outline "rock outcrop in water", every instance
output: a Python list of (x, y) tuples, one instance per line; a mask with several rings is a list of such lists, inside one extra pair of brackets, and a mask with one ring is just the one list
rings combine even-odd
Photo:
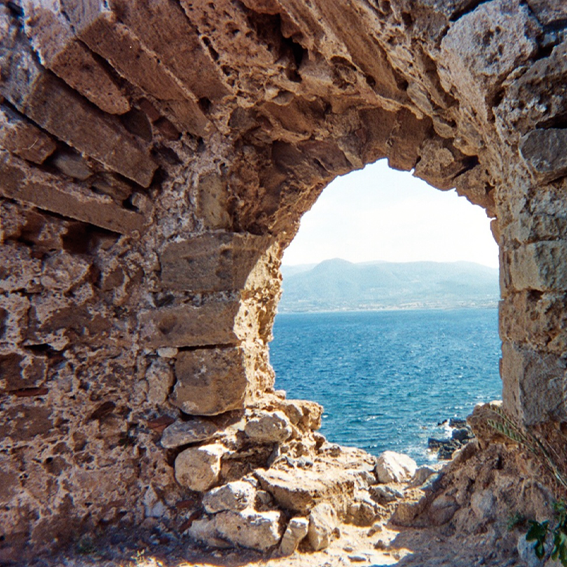
[[(319, 409), (275, 396), (267, 349), (280, 290), (279, 261), (302, 216), (332, 178), (386, 156), (392, 167), (410, 171), (441, 190), (453, 188), (487, 211), (500, 248), (502, 301), (500, 307), (504, 407), (514, 418), (535, 429), (562, 455), (567, 410), (565, 400), (566, 130), (566, 7), (560, 0), (363, 1), (225, 0), (214, 2), (119, 0), (16, 0), (0, 4), (0, 248), (1, 528), (0, 560), (7, 561), (68, 542), (99, 527), (107, 532), (118, 526), (148, 528), (158, 521), (172, 534), (185, 531), (189, 523), (205, 526), (201, 498), (203, 491), (252, 476), (278, 494), (270, 475), (293, 475), (304, 455), (326, 464), (325, 442), (315, 432)], [(276, 511), (248, 506), (250, 522), (274, 536), (300, 527), (301, 522), (284, 526), (293, 507), (281, 498)], [(320, 505), (316, 480), (304, 488), (314, 506)], [(245, 545), (215, 527), (214, 536)], [(355, 491), (356, 474), (341, 492)], [(278, 452), (293, 445), (290, 455)]]

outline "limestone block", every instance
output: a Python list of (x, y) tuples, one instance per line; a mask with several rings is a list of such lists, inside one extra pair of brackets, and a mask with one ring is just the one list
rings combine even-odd
[(163, 101), (171, 114), (170, 118), (180, 126), (196, 135), (204, 135), (208, 124), (208, 120), (188, 91), (183, 88), (155, 54), (146, 48), (142, 40), (125, 25), (117, 19), (116, 14), (110, 10), (105, 2), (91, 2), (87, 10), (81, 0), (62, 0), (61, 4), (73, 27), (75, 33), (91, 50), (110, 62), (114, 69), (129, 81), (159, 101)]
[(240, 348), (216, 348), (214, 349), (203, 349), (181, 352), (178, 356), (175, 368), (177, 382), (172, 397), (172, 403), (186, 413), (193, 415), (215, 415), (243, 407), (246, 395), (248, 382), (248, 374), (244, 350)]
[(196, 185), (196, 191), (197, 215), (202, 219), (206, 229), (210, 230), (219, 229), (229, 229), (231, 223), (231, 219), (228, 210), (228, 191), (227, 182), (219, 175), (215, 173), (202, 176)]
[(562, 88), (550, 88), (550, 85), (563, 85), (567, 79), (567, 43), (563, 42), (553, 48), (549, 56), (538, 59), (530, 64), (528, 68), (507, 86), (503, 100), (494, 111), (497, 118), (497, 126), (507, 132), (512, 128), (521, 135), (525, 134), (542, 124), (553, 125), (556, 121), (560, 122), (567, 109), (567, 102)]
[(253, 506), (255, 498), (256, 491), (251, 483), (244, 481), (233, 481), (219, 487), (214, 488), (203, 497), (203, 505), (206, 512), (212, 514), (223, 511), (229, 511), (238, 512)]
[(178, 5), (167, 0), (112, 0), (111, 5), (120, 18), (144, 44), (148, 48), (159, 55), (161, 64), (173, 75), (182, 86), (200, 98), (205, 97), (211, 101), (217, 101), (232, 92), (222, 79), (218, 68), (204, 49), (197, 30), (186, 17), (184, 13)]
[(386, 510), (380, 505), (375, 502), (366, 491), (362, 491), (357, 495), (357, 499), (349, 505), (347, 512), (347, 520), (348, 522), (358, 526), (372, 526), (377, 520), (386, 515)]
[(509, 342), (503, 342), (502, 349), (501, 375), (503, 382), (503, 396), (504, 408), (526, 425), (532, 425), (549, 419), (566, 420), (564, 379), (566, 367), (565, 361), (561, 357)]
[(98, 61), (84, 44), (76, 39), (68, 21), (61, 11), (55, 9), (56, 2), (48, 8), (39, 0), (24, 0), (26, 33), (45, 67), (51, 70), (68, 84), (104, 111), (111, 114), (122, 114), (130, 110), (130, 104), (103, 65)]
[(56, 149), (56, 143), (51, 137), (25, 119), (15, 111), (3, 106), (0, 110), (0, 146), (24, 159), (37, 164), (43, 163)]
[(286, 441), (292, 435), (292, 429), (289, 421), (286, 415), (279, 410), (274, 412), (263, 412), (259, 415), (247, 421), (244, 431), (248, 437), (254, 441), (261, 443), (280, 443)]
[(563, 293), (545, 293), (535, 297), (528, 291), (510, 294), (500, 303), (499, 329), (501, 338), (511, 342), (522, 343), (534, 349), (561, 355), (567, 350), (567, 299)]
[[(14, 105), (18, 110), (44, 129), (80, 152), (93, 158), (117, 172), (145, 187), (149, 186), (157, 166), (149, 154), (149, 148), (128, 132), (117, 119), (101, 111), (92, 105), (58, 78), (42, 68), (24, 43), (20, 41), (14, 48), (12, 58), (0, 58), (0, 66), (8, 79), (0, 85), (0, 93)], [(73, 120), (69, 120), (68, 116), (73, 116)]]
[(333, 507), (327, 502), (321, 502), (312, 509), (309, 515), (308, 540), (311, 547), (314, 551), (319, 551), (329, 546), (338, 527), (338, 523), (337, 514)]
[(204, 419), (195, 418), (188, 421), (177, 421), (166, 427), (162, 434), (160, 444), (167, 449), (174, 448), (189, 444), (211, 440), (219, 430), (218, 426), (211, 422)]
[(260, 551), (264, 551), (278, 544), (281, 538), (281, 531), (282, 513), (277, 511), (258, 512), (250, 508), (239, 512), (227, 511), (216, 514), (214, 518), (216, 530), (220, 537), (225, 539), (236, 545)]
[(60, 214), (67, 217), (85, 222), (122, 234), (129, 234), (135, 231), (142, 232), (145, 227), (145, 220), (143, 216), (132, 211), (126, 210), (117, 205), (110, 197), (94, 194), (73, 183), (66, 183), (59, 177), (32, 167), (5, 151), (0, 151), (0, 195), (10, 199), (14, 199), (31, 204), (39, 208)]
[(219, 300), (207, 302), (200, 306), (186, 305), (167, 307), (141, 312), (138, 317), (141, 325), (141, 336), (144, 343), (151, 347), (183, 347), (237, 344), (240, 339), (235, 322), (240, 305), (239, 300)]
[(567, 144), (567, 131), (562, 129), (537, 129), (531, 132), (522, 138), (520, 146), (520, 152), (527, 164), (530, 170), (539, 181), (544, 182), (549, 182), (561, 177), (567, 175), (567, 156), (565, 153), (565, 148)]
[(378, 457), (376, 467), (376, 475), (380, 483), (401, 482), (406, 481), (411, 479), (415, 473), (417, 468), (416, 462), (409, 456), (391, 451), (385, 451)]
[(302, 540), (308, 535), (309, 519), (302, 517), (295, 517), (290, 520), (282, 538), (280, 545), (280, 551), (283, 556), (292, 555), (297, 549)]
[(448, 93), (453, 87), (457, 92), (479, 115), (485, 121), (489, 115), (489, 101), (504, 78), (520, 65), (528, 60), (537, 50), (536, 36), (541, 32), (538, 23), (531, 15), (527, 7), (521, 4), (519, 0), (496, 0), (482, 4), (453, 23), (441, 43), (439, 74), (443, 86)]
[(258, 479), (262, 488), (271, 494), (279, 505), (288, 510), (301, 514), (307, 514), (318, 501), (325, 500), (333, 503), (335, 510), (346, 511), (346, 506), (354, 497), (355, 481), (351, 472), (345, 468), (339, 469), (330, 469), (321, 471), (299, 470), (257, 469), (254, 474)]
[(165, 288), (196, 292), (227, 291), (243, 289), (247, 278), (260, 257), (267, 247), (267, 242), (265, 238), (247, 234), (217, 232), (196, 236), (183, 242), (169, 243), (160, 256), (162, 284)]
[(390, 486), (376, 485), (369, 487), (369, 491), (371, 498), (380, 504), (384, 505), (399, 499), (403, 498), (403, 492), (394, 488)]
[(179, 484), (184, 487), (196, 491), (203, 492), (208, 490), (218, 482), (221, 468), (221, 458), (228, 453), (228, 449), (220, 444), (211, 444), (198, 447), (185, 449), (177, 457), (174, 464), (175, 470), (175, 477)]
[(516, 290), (560, 291), (567, 290), (567, 241), (563, 240), (538, 242), (523, 245), (510, 252), (510, 263), (507, 267), (509, 274), (511, 287)]
[[(145, 377), (148, 384), (147, 398), (150, 403), (155, 404), (161, 404), (165, 403), (173, 385), (175, 380), (174, 372), (171, 366), (162, 360), (154, 360), (146, 370)], [(165, 447), (163, 437), (162, 438), (162, 446)]]

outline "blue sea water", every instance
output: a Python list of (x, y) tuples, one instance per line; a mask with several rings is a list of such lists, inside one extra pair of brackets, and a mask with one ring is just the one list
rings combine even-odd
[(322, 432), (330, 442), (360, 447), (375, 455), (385, 450), (392, 450), (409, 454), (421, 464), (437, 458), (427, 450), (427, 437), (444, 437), (448, 430), (439, 423), (452, 417), (467, 417), (477, 403), (501, 398), (501, 384), (498, 371), (501, 344), (497, 333), (497, 309), (463, 309), (459, 310), (408, 310), (371, 312), (278, 314), (274, 327), (274, 339), (270, 346), (270, 358), (276, 373), (276, 388), (286, 390), (289, 398), (315, 400), (324, 406)]

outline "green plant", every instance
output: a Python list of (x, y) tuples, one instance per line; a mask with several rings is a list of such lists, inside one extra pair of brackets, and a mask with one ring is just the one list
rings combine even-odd
[(529, 522), (530, 528), (526, 536), (526, 541), (535, 541), (534, 548), (536, 556), (540, 559), (544, 557), (546, 550), (546, 541), (550, 532), (552, 533), (553, 545), (550, 556), (554, 560), (559, 559), (563, 566), (567, 567), (567, 505), (563, 502), (554, 502), (555, 522), (554, 527), (550, 530), (550, 521), (538, 522), (533, 520)]

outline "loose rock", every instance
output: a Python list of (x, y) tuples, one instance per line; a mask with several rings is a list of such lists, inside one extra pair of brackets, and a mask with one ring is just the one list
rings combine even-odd
[(189, 448), (180, 453), (175, 460), (175, 476), (178, 482), (183, 486), (192, 490), (199, 491), (205, 491), (211, 488), (219, 479), (221, 461), (221, 457), (229, 451), (222, 444), (212, 444), (193, 448)]
[(378, 457), (376, 467), (376, 474), (379, 481), (383, 483), (408, 481), (414, 475), (417, 468), (416, 462), (409, 456), (391, 451), (386, 451)]
[(337, 514), (333, 507), (327, 503), (320, 503), (312, 509), (309, 518), (308, 539), (311, 547), (314, 551), (318, 551), (324, 549), (329, 546), (337, 528)]
[(218, 427), (212, 422), (197, 418), (190, 421), (176, 421), (165, 429), (162, 435), (161, 442), (162, 447), (167, 448), (174, 448), (189, 444), (210, 440), (218, 431)]

